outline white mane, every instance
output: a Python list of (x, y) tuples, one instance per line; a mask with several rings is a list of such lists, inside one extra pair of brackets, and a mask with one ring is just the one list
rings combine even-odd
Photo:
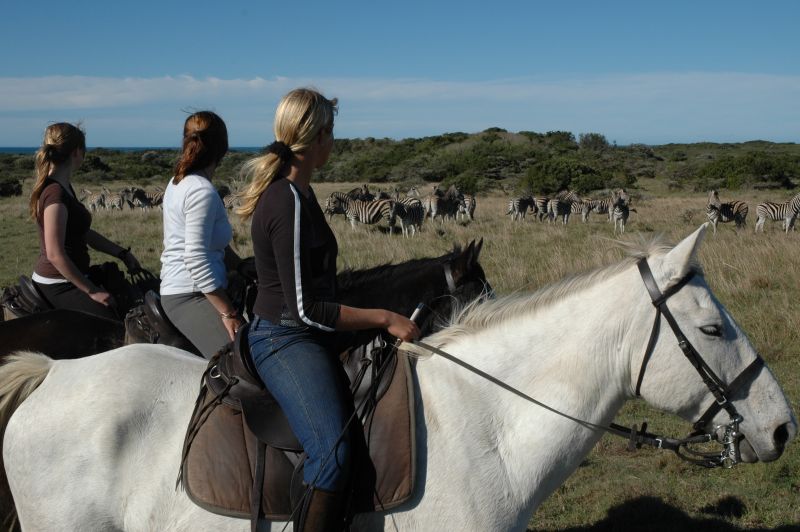
[[(637, 242), (612, 241), (613, 244), (625, 251), (627, 257), (618, 263), (602, 267), (586, 273), (571, 275), (555, 283), (540, 288), (532, 293), (515, 293), (490, 300), (479, 297), (464, 305), (454, 309), (451, 316), (443, 329), (425, 339), (425, 342), (436, 347), (440, 347), (464, 335), (476, 333), (501, 323), (509, 319), (526, 315), (547, 307), (557, 301), (611, 278), (635, 264), (640, 258), (666, 254), (673, 246), (664, 243), (662, 235), (657, 235), (648, 240), (641, 239)], [(693, 269), (702, 274), (700, 264), (694, 264)]]

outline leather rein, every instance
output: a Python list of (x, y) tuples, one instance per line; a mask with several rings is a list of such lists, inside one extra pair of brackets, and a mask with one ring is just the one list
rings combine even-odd
[[(647, 422), (643, 423), (640, 431), (635, 424), (630, 428), (613, 423), (608, 426), (599, 425), (573, 417), (543, 403), (473, 366), (442, 350), (418, 340), (413, 343), (466, 369), (528, 401), (588, 428), (602, 430), (629, 440), (628, 449), (639, 448), (643, 445), (674, 451), (681, 459), (700, 466), (710, 468), (720, 467), (731, 468), (740, 461), (739, 447), (739, 424), (743, 419), (729, 399), (734, 392), (764, 366), (764, 360), (759, 356), (751, 363), (727, 386), (711, 369), (685, 336), (666, 305), (666, 301), (687, 284), (696, 275), (693, 270), (663, 293), (659, 290), (646, 259), (642, 257), (637, 264), (640, 274), (656, 310), (656, 315), (637, 380), (635, 393), (638, 398), (648, 361), (652, 354), (659, 334), (661, 317), (665, 318), (673, 332), (683, 353), (699, 374), (716, 400), (693, 425), (693, 431), (687, 438), (679, 439), (660, 436), (646, 432)], [(707, 432), (705, 428), (721, 409), (725, 409), (731, 419), (727, 424), (715, 426), (713, 432)], [(718, 441), (724, 448), (718, 452), (701, 452), (689, 446)]]

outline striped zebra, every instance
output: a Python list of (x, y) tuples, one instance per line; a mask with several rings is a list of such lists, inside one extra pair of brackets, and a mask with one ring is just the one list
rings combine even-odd
[(519, 196), (521, 197), (516, 197), (509, 200), (508, 207), (506, 215), (511, 215), (513, 220), (524, 220), (528, 210), (535, 208), (534, 199), (530, 196)]
[(615, 191), (612, 191), (611, 203), (610, 211), (611, 217), (614, 223), (614, 232), (616, 235), (618, 222), (619, 222), (621, 233), (624, 233), (627, 220), (631, 211), (630, 206), (630, 200), (623, 188), (619, 192)]
[(476, 207), (476, 199), (474, 195), (470, 194), (463, 194), (463, 202), (459, 204), (457, 213), (456, 214), (456, 220), (458, 220), (460, 215), (465, 219), (474, 220), (474, 214)]
[(148, 197), (150, 201), (150, 207), (157, 207), (162, 208), (163, 204), (164, 194), (164, 189), (157, 186), (152, 193), (147, 193)]
[(608, 217), (608, 221), (612, 221), (610, 207), (612, 203), (612, 198), (593, 199), (588, 199), (583, 202), (584, 210), (582, 214), (584, 221), (588, 221), (590, 213), (594, 212), (598, 214), (606, 214)]
[(391, 222), (394, 205), (395, 202), (391, 200), (379, 200), (365, 201), (354, 199), (349, 199), (345, 201), (341, 201), (337, 198), (329, 199), (330, 201), (325, 210), (333, 213), (342, 212), (350, 222), (352, 229), (355, 229), (357, 221), (359, 223), (371, 225), (384, 220)]
[[(400, 218), (402, 234), (407, 238), (410, 232), (412, 237), (415, 236), (417, 231), (421, 231), (421, 227), (425, 217), (425, 211), (421, 202), (417, 201), (406, 203), (402, 201), (394, 202), (391, 218), (389, 223), (392, 228), (395, 225), (397, 216)], [(403, 198), (408, 199), (416, 200), (416, 198)]]
[(738, 229), (746, 226), (746, 218), (749, 208), (746, 202), (737, 200), (725, 203), (721, 203), (717, 190), (711, 190), (706, 212), (708, 218), (714, 229), (714, 235), (716, 232), (718, 223), (727, 223), (733, 221)]
[(458, 191), (456, 187), (452, 186), (444, 193), (435, 186), (434, 192), (423, 200), (423, 207), (425, 208), (426, 216), (434, 220), (439, 215), (443, 224), (446, 218), (455, 219), (460, 206), (464, 203), (463, 194)]
[[(336, 214), (345, 214), (344, 206), (352, 199), (358, 199), (351, 196), (349, 192), (344, 192), (334, 191), (327, 197), (324, 212), (328, 215), (329, 221)], [(360, 190), (360, 188), (355, 190)]]
[(95, 193), (88, 189), (84, 189), (81, 191), (85, 194), (84, 201), (89, 209), (93, 212), (95, 212), (100, 208), (106, 209), (106, 198), (105, 194), (101, 192)]
[(537, 215), (539, 222), (543, 222), (546, 216), (548, 218), (548, 209), (550, 198), (543, 196), (539, 196), (537, 197), (533, 197), (533, 204), (531, 208), (533, 214)]
[(559, 218), (562, 220), (562, 224), (567, 225), (574, 203), (556, 198), (552, 198), (548, 204), (548, 221), (553, 222)]
[(110, 193), (107, 197), (107, 208), (112, 210), (117, 209), (122, 210), (124, 202), (124, 199), (122, 193)]
[(238, 194), (232, 193), (227, 195), (223, 199), (223, 204), (226, 210), (231, 210), (240, 206), (240, 199)]
[(783, 228), (787, 234), (791, 227), (793, 231), (798, 212), (792, 208), (791, 201), (783, 203), (765, 202), (757, 205), (757, 220), (755, 226), (756, 234), (760, 229), (763, 233), (764, 222), (768, 219), (775, 221), (783, 221)]

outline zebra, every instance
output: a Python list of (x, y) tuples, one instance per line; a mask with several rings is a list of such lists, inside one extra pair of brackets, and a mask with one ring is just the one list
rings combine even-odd
[[(798, 211), (792, 208), (791, 201), (783, 203), (765, 202), (757, 205), (757, 220), (755, 226), (756, 234), (759, 230), (763, 231), (764, 222), (768, 219), (775, 221), (783, 220), (783, 226), (786, 233), (791, 229), (794, 230), (795, 221), (798, 215)], [(797, 202), (800, 203), (800, 198)]]
[[(336, 214), (345, 214), (344, 206), (352, 199), (358, 199), (349, 194), (354, 191), (346, 192), (333, 191), (327, 198), (324, 212), (328, 215), (329, 221)], [(360, 188), (355, 190), (360, 190)]]
[(122, 210), (124, 202), (124, 198), (122, 193), (110, 193), (107, 199), (107, 208), (112, 210), (117, 209)]
[(575, 203), (559, 199), (555, 197), (548, 202), (548, 221), (553, 222), (560, 217), (562, 220), (562, 224), (567, 225), (571, 212)]
[(531, 208), (533, 214), (538, 214), (538, 218), (540, 222), (543, 222), (544, 218), (548, 216), (548, 209), (550, 198), (543, 196), (539, 196), (537, 197), (533, 197), (533, 204)]
[(164, 196), (164, 190), (160, 187), (155, 187), (155, 190), (151, 193), (147, 194), (150, 201), (151, 207), (157, 207), (162, 208)]
[(356, 222), (364, 224), (374, 224), (383, 219), (391, 222), (395, 202), (391, 200), (378, 200), (366, 201), (355, 199), (350, 199), (342, 201), (337, 198), (329, 198), (329, 202), (326, 208), (326, 212), (335, 213), (344, 213), (346, 217), (350, 222), (352, 229), (355, 230)]
[(427, 196), (423, 202), (423, 207), (425, 208), (426, 216), (434, 220), (437, 216), (441, 216), (442, 225), (444, 222), (445, 218), (450, 218), (455, 219), (460, 206), (464, 204), (464, 196), (455, 186), (451, 186), (446, 192), (443, 192), (435, 186), (432, 194)]
[(88, 189), (81, 189), (85, 196), (84, 200), (92, 212), (96, 212), (100, 208), (106, 208), (106, 198), (105, 194), (101, 192), (97, 193), (92, 192)]
[(470, 194), (463, 194), (463, 202), (459, 204), (457, 213), (456, 214), (456, 220), (458, 220), (460, 214), (463, 218), (467, 218), (471, 221), (474, 220), (474, 214), (476, 206), (476, 200), (474, 195)]
[(737, 228), (745, 227), (746, 223), (746, 218), (749, 208), (746, 202), (737, 200), (729, 202), (722, 203), (719, 198), (717, 190), (712, 190), (709, 195), (709, 199), (706, 212), (708, 218), (714, 229), (714, 234), (716, 234), (717, 226), (718, 222), (727, 223), (733, 221)]
[[(425, 217), (425, 211), (421, 203), (418, 201), (406, 203), (400, 201), (394, 203), (390, 221), (389, 223), (392, 228), (396, 222), (396, 217), (399, 217), (401, 222), (401, 228), (403, 236), (407, 238), (410, 232), (412, 237), (415, 236), (417, 231), (421, 231), (421, 227)], [(417, 198), (410, 198), (415, 200)]]
[(530, 209), (534, 209), (535, 207), (534, 199), (530, 196), (521, 196), (510, 199), (508, 204), (508, 208), (506, 215), (511, 215), (513, 220), (524, 220), (527, 212)]
[(609, 210), (614, 223), (614, 232), (616, 235), (617, 229), (617, 222), (620, 222), (621, 233), (624, 233), (627, 220), (631, 211), (629, 198), (623, 188), (619, 192), (613, 191), (611, 199), (612, 203)]
[(611, 213), (610, 207), (612, 203), (612, 198), (608, 198), (594, 199), (585, 200), (583, 203), (584, 207), (582, 214), (584, 221), (588, 221), (589, 215), (592, 211), (598, 214), (608, 214), (608, 220), (611, 221)]

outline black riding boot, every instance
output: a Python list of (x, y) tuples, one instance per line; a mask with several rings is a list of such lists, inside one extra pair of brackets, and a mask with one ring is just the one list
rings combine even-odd
[(295, 532), (341, 532), (345, 527), (343, 507), (344, 502), (341, 492), (332, 492), (314, 488), (307, 491), (304, 496), (301, 510), (295, 518), (293, 523)]

